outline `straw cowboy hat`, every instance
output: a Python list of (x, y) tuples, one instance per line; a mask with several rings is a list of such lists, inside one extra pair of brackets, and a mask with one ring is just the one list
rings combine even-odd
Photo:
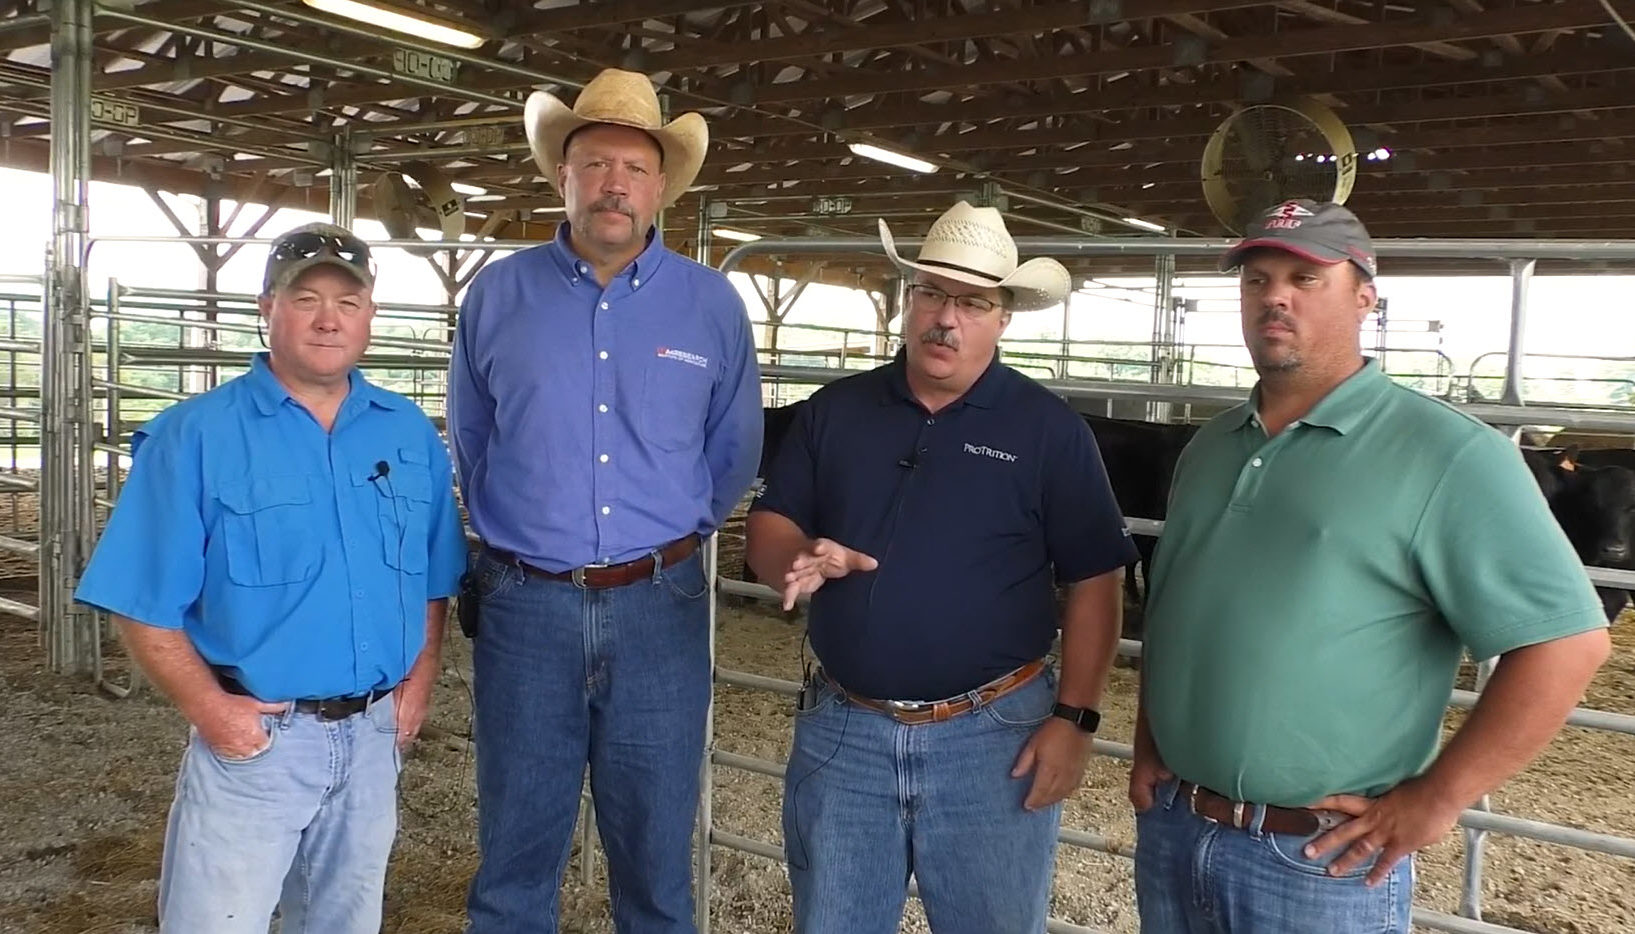
[(553, 186), (557, 185), (557, 168), (565, 156), (565, 144), (569, 135), (585, 126), (601, 123), (632, 127), (647, 132), (661, 146), (666, 183), (661, 202), (663, 208), (673, 204), (694, 181), (702, 165), (708, 143), (708, 129), (703, 117), (696, 113), (688, 113), (662, 124), (661, 108), (650, 80), (642, 74), (611, 68), (601, 72), (582, 89), (572, 109), (548, 92), (535, 91), (526, 102), (524, 119), (526, 134), (537, 165)]
[(915, 262), (900, 258), (885, 220), (879, 220), (880, 239), (889, 258), (902, 269), (923, 271), (969, 284), (1010, 290), (1013, 297), (1007, 308), (1013, 311), (1033, 311), (1061, 305), (1071, 290), (1071, 275), (1057, 260), (1036, 257), (1018, 265), (1018, 251), (998, 211), (990, 207), (977, 208), (962, 200), (939, 217), (930, 227)]

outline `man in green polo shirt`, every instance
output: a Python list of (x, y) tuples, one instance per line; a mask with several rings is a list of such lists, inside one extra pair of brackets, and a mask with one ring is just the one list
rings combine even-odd
[[(1610, 649), (1599, 599), (1513, 445), (1499, 433), (1449, 407), (1393, 383), (1360, 350), (1359, 327), (1376, 303), (1374, 252), (1362, 223), (1340, 205), (1300, 200), (1268, 210), (1222, 260), (1222, 272), (1239, 268), (1243, 334), (1260, 379), (1249, 401), (1204, 425), (1181, 457), (1153, 572), (1130, 798), (1138, 813), (1137, 891), (1143, 931), (1164, 934), (1333, 934), (1410, 930), (1412, 853), (1446, 835), (1466, 807), (1527, 764), (1553, 737)], [(1461, 652), (1500, 659), (1477, 707), (1439, 755), (1437, 739)]]

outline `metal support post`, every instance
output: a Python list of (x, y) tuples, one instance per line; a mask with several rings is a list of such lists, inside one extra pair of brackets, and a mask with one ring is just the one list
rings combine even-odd
[(1510, 261), (1512, 284), (1511, 317), (1505, 376), (1501, 405), (1521, 405), (1523, 401), (1522, 387), (1525, 331), (1528, 293), (1536, 262), (1533, 258), (1517, 258)]
[[(1152, 348), (1150, 382), (1155, 383), (1169, 382), (1173, 371), (1176, 309), (1172, 300), (1174, 278), (1176, 267), (1176, 256), (1166, 253), (1155, 257), (1155, 277)], [(1150, 421), (1166, 422), (1170, 420), (1171, 403), (1166, 402), (1149, 402), (1146, 418)]]
[[(708, 583), (709, 661), (711, 675), (711, 695), (705, 712), (704, 749), (700, 770), (700, 789), (695, 832), (695, 928), (699, 934), (710, 934), (710, 897), (712, 881), (711, 839), (713, 828), (713, 757), (715, 744), (714, 674), (716, 663), (717, 591), (717, 554), (718, 536), (713, 534), (705, 544), (703, 559), (706, 579)], [(709, 221), (707, 197), (700, 195), (698, 206), (695, 250), (697, 260), (704, 265), (709, 265)]]
[(357, 169), (351, 127), (344, 127), (335, 135), (331, 149), (331, 169), (329, 195), (329, 211), (333, 223), (351, 229), (356, 217)]
[(54, 192), (52, 241), (48, 254), (42, 368), (40, 518), (40, 619), (50, 667), (59, 672), (85, 671), (95, 649), (86, 643), (95, 639), (94, 621), (74, 609), (71, 597), (82, 559), (79, 496), (91, 497), (91, 490), (78, 490), (76, 428), (85, 429), (77, 403), (81, 388), (78, 370), (89, 365), (85, 265), (88, 232), (87, 209), (90, 172), (89, 96), (91, 88), (92, 0), (57, 0), (51, 11), (51, 140), (50, 165)]

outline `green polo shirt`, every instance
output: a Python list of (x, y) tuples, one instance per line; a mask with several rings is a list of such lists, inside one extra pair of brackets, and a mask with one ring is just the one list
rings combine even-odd
[(1600, 601), (1513, 444), (1497, 431), (1443, 404), (1392, 383), (1371, 360), (1296, 423), (1268, 440), (1256, 414), (1255, 398), (1204, 425), (1181, 456), (1156, 557), (1147, 612), (1143, 691), (1150, 727), (1167, 766), (1180, 777), (1244, 801), (1291, 806), (1309, 805), (1329, 793), (1378, 794), (1423, 771), (1433, 757), (1463, 646), (1479, 659), (1606, 625)]

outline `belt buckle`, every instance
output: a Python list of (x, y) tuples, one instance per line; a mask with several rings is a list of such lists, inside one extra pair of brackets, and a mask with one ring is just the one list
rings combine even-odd
[(897, 711), (912, 713), (922, 712), (934, 706), (932, 702), (912, 701), (887, 700), (883, 702)]
[(1201, 787), (1195, 783), (1188, 783), (1191, 785), (1188, 795), (1188, 805), (1189, 809), (1192, 814), (1201, 818), (1212, 824), (1220, 823), (1214, 818), (1206, 814), (1199, 812), (1196, 805), (1197, 795)]
[(581, 589), (586, 589), (585, 576), (585, 566), (580, 566), (572, 569), (570, 573), (570, 579), (575, 586)]

